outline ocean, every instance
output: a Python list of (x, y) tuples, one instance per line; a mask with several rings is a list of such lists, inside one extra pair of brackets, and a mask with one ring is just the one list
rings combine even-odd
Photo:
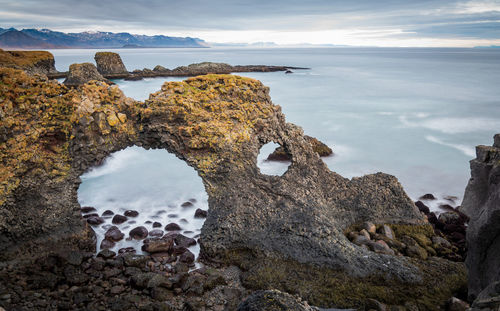
[[(412, 199), (416, 200), (421, 194), (432, 193), (440, 200), (429, 203), (436, 212), (440, 203), (451, 203), (443, 198), (456, 195), (455, 206), (460, 204), (470, 173), (468, 162), (475, 157), (475, 145), (492, 145), (494, 134), (500, 132), (500, 49), (414, 48), (340, 48), (259, 48), (159, 49), (127, 49), (111, 50), (120, 54), (129, 71), (161, 65), (170, 68), (204, 61), (223, 62), (235, 65), (248, 65), (253, 64), (309, 67), (309, 70), (294, 70), (293, 74), (275, 73), (240, 73), (240, 75), (258, 79), (269, 87), (273, 103), (280, 105), (288, 121), (301, 126), (306, 134), (317, 138), (331, 147), (335, 155), (323, 159), (330, 169), (348, 178), (376, 172), (385, 172), (396, 176)], [(112, 154), (104, 165), (94, 169), (82, 176), (79, 198), (81, 204), (94, 206), (101, 211), (108, 209), (119, 212), (128, 209), (141, 211), (138, 219), (130, 220), (140, 224), (154, 216), (164, 224), (173, 221), (181, 222), (186, 235), (196, 237), (204, 220), (192, 218), (195, 208), (208, 209), (206, 196), (200, 179), (192, 168), (164, 150), (149, 150), (134, 147)], [(152, 78), (139, 81), (115, 81), (127, 96), (144, 101), (166, 81), (183, 80), (180, 78)], [(96, 50), (52, 50), (58, 71), (66, 71), (72, 62), (92, 62)], [(263, 151), (259, 161), (266, 172), (281, 173), (287, 164), (264, 162), (265, 155)], [(180, 207), (181, 202), (196, 198), (194, 206), (187, 208)]]

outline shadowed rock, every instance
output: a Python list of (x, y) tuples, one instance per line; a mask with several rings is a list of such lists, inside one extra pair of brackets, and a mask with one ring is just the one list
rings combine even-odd
[[(0, 258), (11, 258), (17, 254), (26, 255), (27, 251), (40, 253), (54, 247), (54, 238), (59, 246), (90, 242), (81, 235), (89, 230), (81, 220), (76, 190), (80, 182), (79, 176), (114, 152), (133, 145), (168, 150), (197, 170), (204, 183), (208, 195), (209, 213), (201, 231), (201, 257), (206, 261), (238, 266), (244, 270), (241, 281), (249, 288), (275, 288), (294, 292), (314, 304), (329, 306), (353, 306), (368, 298), (391, 304), (402, 304), (409, 299), (428, 309), (445, 302), (465, 281), (464, 265), (433, 257), (426, 260), (375, 253), (351, 243), (343, 233), (351, 226), (368, 221), (379, 224), (390, 223), (396, 233), (429, 227), (419, 211), (408, 197), (395, 177), (381, 173), (348, 179), (330, 171), (305, 137), (301, 128), (286, 122), (279, 106), (273, 105), (269, 96), (269, 89), (256, 80), (230, 75), (208, 75), (165, 84), (145, 102), (137, 102), (125, 97), (117, 87), (96, 83), (88, 83), (77, 89), (69, 89), (56, 84), (38, 81), (21, 73), (0, 69), (0, 79), (11, 92), (4, 93), (15, 103), (17, 89), (22, 88), (27, 94), (38, 93), (38, 103), (22, 106), (29, 111), (20, 122), (1, 123), (1, 137), (5, 137), (0, 170), (5, 179), (0, 188)], [(257, 155), (262, 146), (271, 141), (279, 144), (291, 153), (292, 163), (284, 176), (262, 175), (257, 166)], [(35, 135), (44, 122), (59, 120), (56, 127), (50, 126), (41, 138)], [(51, 116), (37, 114), (48, 105), (53, 108)], [(14, 110), (4, 112), (9, 117), (19, 116)], [(29, 100), (29, 95), (19, 101)]]
[(99, 73), (94, 65), (90, 63), (83, 63), (81, 64), (74, 64), (70, 65), (68, 76), (66, 78), (63, 83), (68, 86), (78, 86), (86, 83), (93, 80), (111, 83), (106, 79)]
[[(321, 157), (329, 156), (333, 154), (332, 149), (328, 147), (328, 146), (317, 139), (316, 138), (305, 135), (306, 140), (312, 145), (313, 151), (317, 153)], [(275, 151), (268, 156), (267, 160), (272, 161), (291, 161), (292, 155), (284, 147), (280, 146), (275, 149)]]
[(463, 201), (460, 210), (470, 218), (466, 236), (468, 249), (467, 253), (466, 264), (469, 271), (469, 297), (474, 298), (490, 284), (496, 281), (500, 281), (500, 266), (498, 262), (500, 255), (500, 134), (495, 134), (493, 146), (476, 146), (476, 159), (470, 161), (471, 177), (465, 191)]

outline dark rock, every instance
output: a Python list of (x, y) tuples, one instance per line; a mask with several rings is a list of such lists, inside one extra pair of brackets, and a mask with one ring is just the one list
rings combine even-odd
[(119, 254), (125, 254), (129, 253), (134, 254), (136, 253), (136, 251), (134, 247), (127, 247), (123, 248), (120, 248), (118, 251)]
[(82, 214), (83, 213), (88, 213), (96, 211), (97, 210), (93, 207), (87, 206), (83, 207), (81, 209)]
[(435, 196), (432, 194), (428, 193), (423, 195), (418, 199), (421, 200), (436, 200)]
[(127, 217), (126, 217), (122, 215), (117, 214), (113, 217), (112, 222), (114, 224), (121, 224), (127, 221)]
[(172, 250), (174, 243), (174, 239), (170, 237), (165, 237), (167, 238), (156, 238), (150, 239), (142, 246), (142, 250), (151, 253), (168, 252)]
[(179, 256), (179, 261), (185, 263), (190, 264), (194, 262), (195, 258), (194, 254), (191, 251), (187, 250)]
[(105, 235), (105, 239), (107, 240), (116, 242), (121, 240), (124, 238), (124, 234), (115, 226), (111, 226), (106, 232)]
[(149, 258), (148, 256), (140, 255), (139, 255), (128, 253), (123, 256), (124, 265), (128, 267), (142, 268), (145, 267), (147, 262), (148, 262)]
[(208, 213), (207, 211), (203, 210), (198, 208), (195, 212), (194, 217), (195, 218), (206, 218)]
[(188, 201), (183, 203), (182, 202), (181, 207), (184, 207), (185, 208), (194, 206), (195, 205), (191, 202)]
[(170, 223), (166, 225), (165, 228), (166, 231), (177, 231), (181, 230), (181, 228), (178, 224), (174, 223)]
[(162, 224), (158, 222), (154, 222), (152, 225), (153, 228), (157, 228), (162, 227)]
[(63, 83), (69, 86), (78, 86), (86, 83), (93, 80), (109, 83), (110, 82), (106, 79), (98, 72), (96, 67), (91, 63), (83, 63), (81, 64), (74, 64), (70, 65), (69, 70), (68, 76), (66, 78)]
[(196, 245), (196, 240), (193, 239), (185, 236), (181, 234), (177, 234), (174, 239), (176, 245), (182, 246), (187, 248), (187, 247), (191, 246)]
[(382, 225), (379, 231), (380, 233), (381, 234), (390, 239), (394, 239), (394, 234), (391, 228), (387, 225)]
[(140, 213), (134, 210), (128, 210), (124, 212), (124, 215), (128, 217), (137, 217), (139, 214)]
[(115, 257), (116, 255), (116, 253), (108, 249), (105, 249), (101, 251), (96, 255), (99, 257), (101, 257), (105, 259), (109, 259)]
[(367, 299), (365, 302), (365, 310), (372, 310), (381, 311), (385, 311), (387, 310), (387, 306), (384, 304), (374, 299)]
[(415, 202), (415, 204), (419, 210), (420, 211), (426, 215), (427, 215), (431, 212), (430, 211), (429, 207), (424, 204), (424, 203), (420, 201), (416, 201), (418, 202)]
[(105, 210), (101, 216), (110, 216), (114, 215), (114, 212), (110, 210), (106, 210), (106, 212)]
[(110, 249), (114, 247), (115, 247), (115, 242), (111, 240), (105, 239), (104, 238), (101, 242), (100, 247), (102, 250), (106, 249)]
[(96, 216), (92, 216), (88, 218), (87, 217), (87, 222), (92, 225), (99, 225), (105, 222), (103, 218)]
[(91, 217), (98, 217), (100, 216), (96, 213), (91, 213), (89, 214), (83, 215), (83, 218), (86, 219), (90, 218)]
[(447, 311), (465, 311), (469, 309), (470, 307), (468, 303), (455, 297), (453, 297), (448, 300), (446, 308)]
[(286, 74), (291, 74), (294, 72), (290, 70), (286, 70), (285, 73)]
[(145, 227), (141, 226), (140, 226), (133, 229), (129, 232), (129, 236), (134, 239), (139, 240), (145, 239), (148, 235), (148, 231)]
[(311, 311), (315, 310), (308, 305), (307, 302), (304, 302), (297, 298), (289, 294), (285, 293), (275, 290), (267, 290), (263, 291), (257, 291), (253, 293), (241, 303), (238, 307), (237, 311), (279, 311), (283, 310), (292, 311)]
[(440, 208), (447, 211), (455, 211), (455, 208), (451, 206), (448, 204), (442, 204), (438, 206), (440, 207), (438, 208)]
[(150, 231), (149, 230), (149, 235), (155, 237), (159, 237), (163, 236), (164, 232), (163, 230), (159, 229), (155, 229)]
[[(306, 135), (304, 136), (308, 143), (310, 143), (312, 147), (314, 152), (315, 152), (321, 157), (329, 156), (333, 154), (332, 149), (328, 147), (328, 146), (317, 139)], [(292, 161), (292, 154), (283, 147), (281, 146), (276, 148), (274, 152), (270, 154), (267, 158), (267, 160), (272, 161)]]

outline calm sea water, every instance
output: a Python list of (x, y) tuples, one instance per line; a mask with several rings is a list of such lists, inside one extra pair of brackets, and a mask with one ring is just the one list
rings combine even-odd
[[(306, 134), (316, 137), (334, 149), (335, 156), (323, 159), (329, 168), (348, 178), (381, 171), (395, 175), (413, 199), (425, 193), (432, 193), (439, 197), (450, 195), (458, 196), (459, 205), (470, 174), (468, 161), (474, 158), (474, 146), (481, 144), (491, 145), (493, 135), (500, 132), (500, 50), (494, 49), (356, 48), (233, 49), (212, 48), (208, 49), (125, 49), (117, 50), (129, 70), (155, 67), (159, 64), (168, 68), (204, 61), (224, 62), (232, 64), (256, 64), (310, 67), (310, 70), (296, 70), (293, 74), (275, 73), (243, 73), (242, 75), (258, 79), (270, 88), (273, 102), (281, 106), (288, 121), (302, 126)], [(200, 179), (192, 169), (165, 151), (146, 151), (139, 148), (130, 148), (113, 156), (106, 165), (85, 176), (78, 195), (83, 204), (106, 205), (102, 192), (115, 201), (122, 195), (124, 209), (131, 196), (138, 197), (144, 206), (164, 200), (166, 205), (203, 192)], [(157, 78), (140, 81), (116, 81), (126, 95), (142, 101), (166, 81), (181, 80)], [(93, 62), (94, 50), (54, 50), (57, 70), (66, 70), (73, 62)], [(265, 164), (270, 171), (282, 169), (283, 164)], [(166, 197), (169, 191), (179, 193), (176, 199)], [(179, 175), (171, 174), (181, 167), (186, 171)], [(190, 186), (178, 181), (182, 177)]]

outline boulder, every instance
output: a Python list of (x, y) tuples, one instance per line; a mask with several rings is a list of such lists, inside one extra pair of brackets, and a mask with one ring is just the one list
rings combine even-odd
[(105, 82), (110, 84), (110, 81), (106, 79), (99, 73), (94, 65), (90, 63), (84, 63), (80, 64), (74, 64), (70, 65), (69, 72), (66, 78), (63, 83), (68, 86), (79, 86), (93, 80)]
[(98, 72), (104, 76), (108, 78), (122, 78), (126, 77), (130, 75), (125, 67), (119, 54), (111, 52), (97, 52), (94, 58), (96, 62)]
[(468, 248), (466, 262), (469, 273), (468, 292), (470, 299), (474, 298), (491, 283), (500, 280), (500, 266), (497, 261), (500, 256), (500, 134), (495, 134), (493, 146), (476, 146), (476, 158), (470, 161), (471, 177), (466, 188), (463, 201), (460, 210), (470, 218), (466, 236)]
[(140, 226), (133, 229), (129, 232), (129, 236), (134, 239), (139, 240), (145, 239), (148, 235), (148, 231), (144, 226)]

